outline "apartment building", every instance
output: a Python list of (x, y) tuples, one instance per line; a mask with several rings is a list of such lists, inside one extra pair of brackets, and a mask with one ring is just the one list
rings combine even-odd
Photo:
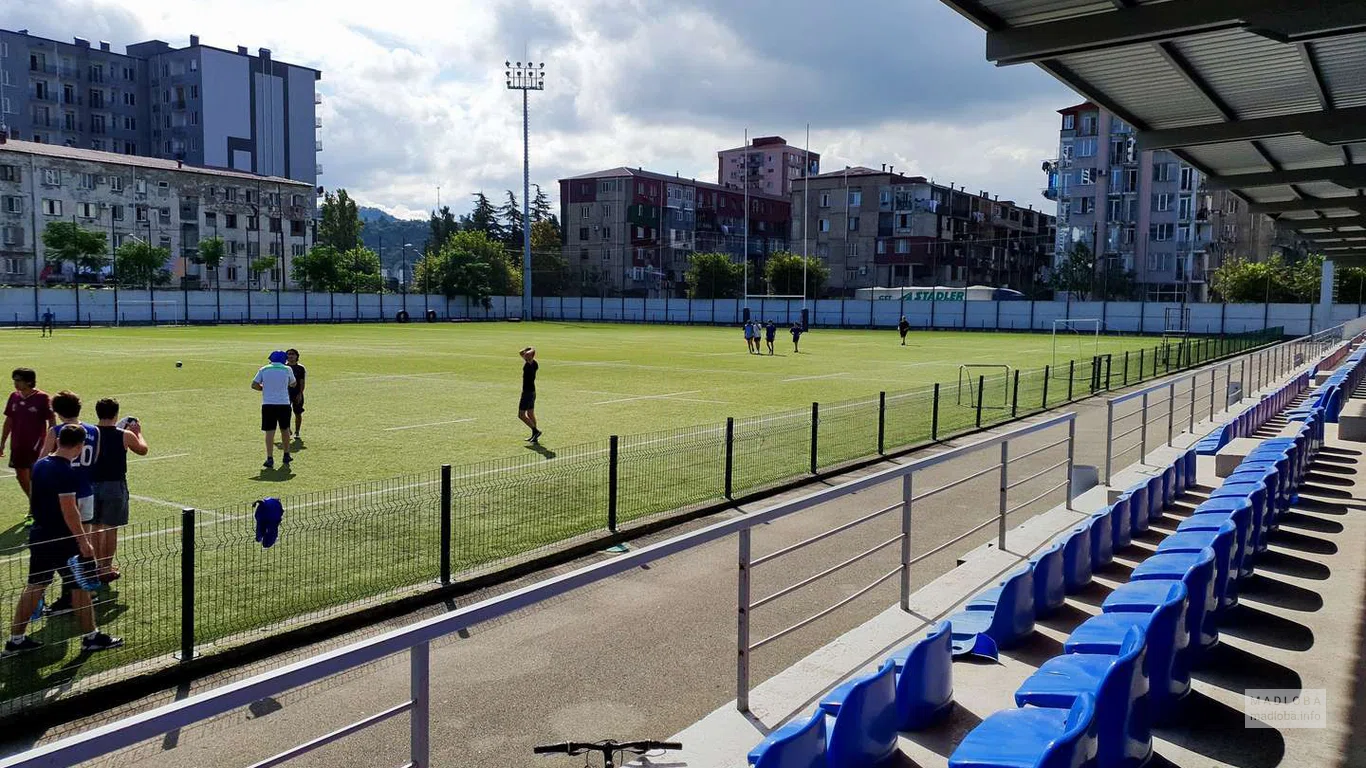
[[(289, 275), (291, 259), (304, 254), (315, 239), (316, 197), (312, 185), (292, 179), (186, 165), (181, 162), (24, 141), (6, 140), (0, 134), (0, 283), (19, 284), (71, 282), (76, 279), (72, 265), (48, 266), (41, 233), (50, 222), (71, 221), (108, 236), (111, 253), (131, 237), (168, 249), (170, 257), (166, 266), (178, 284), (190, 289), (211, 287), (216, 277), (223, 288), (293, 286)], [(217, 236), (225, 239), (225, 257), (216, 276), (196, 262), (200, 240)], [(276, 257), (276, 268), (260, 274), (252, 273), (250, 264), (262, 255)], [(98, 275), (82, 275), (81, 282), (101, 282), (109, 277), (108, 269)]]
[(79, 36), (68, 43), (30, 35), (26, 30), (0, 30), (0, 118), (10, 137), (83, 149), (176, 160), (194, 165), (232, 169), (256, 174), (291, 178), (314, 186), (320, 173), (317, 106), (321, 100), (315, 89), (320, 71), (275, 60), (268, 49), (260, 48), (254, 56), (242, 45), (231, 51), (202, 44), (195, 34), (183, 49), (155, 40), (126, 46), (125, 53), (115, 52), (108, 41), (95, 46)]
[(938, 184), (920, 176), (908, 176), (884, 164), (880, 170), (859, 166), (817, 175), (795, 185), (791, 194), (794, 225), (791, 238), (794, 251), (804, 249), (830, 267), (829, 290), (849, 297), (857, 288), (923, 285), (987, 285), (1031, 291), (1039, 279), (1041, 268), (1050, 264), (1054, 235), (1052, 216), (979, 191), (975, 194), (955, 185)]
[[(728, 252), (739, 258), (748, 249), (751, 268), (762, 270), (767, 254), (787, 248), (792, 211), (787, 198), (737, 189), (625, 166), (560, 180), (561, 221), (564, 235), (563, 252), (576, 282), (587, 295), (681, 295), (690, 255), (700, 252)], [(745, 215), (746, 198), (749, 204), (749, 216)]]
[(1133, 127), (1090, 102), (1059, 110), (1061, 125), (1058, 159), (1044, 162), (1050, 181), (1044, 197), (1058, 202), (1056, 255), (1061, 259), (1077, 241), (1085, 243), (1103, 259), (1114, 259), (1134, 274), (1142, 299), (1153, 301), (1208, 301), (1210, 275), (1227, 257), (1266, 258), (1274, 248), (1293, 248), (1293, 244), (1281, 241), (1269, 217), (1249, 213), (1245, 204), (1230, 192), (1206, 190), (1202, 173), (1168, 151), (1136, 152)]
[(723, 186), (740, 189), (749, 188), (750, 192), (785, 197), (791, 194), (795, 180), (820, 173), (820, 155), (790, 145), (780, 136), (754, 138), (747, 146), (718, 151), (718, 183)]

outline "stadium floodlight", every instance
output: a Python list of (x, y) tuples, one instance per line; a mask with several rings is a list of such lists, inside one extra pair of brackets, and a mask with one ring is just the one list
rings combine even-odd
[(505, 77), (507, 90), (521, 90), (523, 103), (524, 184), (523, 207), (523, 275), (522, 320), (531, 320), (532, 294), (531, 231), (529, 219), (529, 102), (528, 95), (530, 91), (540, 91), (544, 89), (545, 63), (505, 61)]

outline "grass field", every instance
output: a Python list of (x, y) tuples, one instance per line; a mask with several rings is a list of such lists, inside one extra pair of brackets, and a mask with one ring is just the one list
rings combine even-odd
[[(781, 330), (774, 357), (747, 355), (740, 330), (705, 327), (499, 323), (63, 330), (49, 340), (30, 332), (0, 332), (0, 348), (10, 365), (36, 368), (41, 389), (77, 391), (92, 410), (95, 399), (112, 395), (141, 420), (153, 452), (129, 465), (134, 521), (120, 536), (124, 577), (99, 603), (100, 623), (129, 640), (127, 649), (89, 659), (77, 655), (70, 619), (39, 621), (34, 636), (51, 645), (21, 664), (0, 660), (0, 701), (177, 648), (181, 576), (179, 507), (198, 507), (195, 634), (200, 644), (257, 632), (432, 580), (439, 571), (440, 464), (454, 464), (451, 561), (456, 572), (606, 527), (609, 434), (620, 435), (620, 521), (722, 497), (726, 416), (734, 417), (734, 481), (737, 494), (802, 474), (809, 464), (811, 402), (822, 402), (818, 463), (823, 468), (876, 452), (878, 391), (887, 391), (886, 442), (888, 449), (929, 439), (932, 383), (945, 383), (939, 417), (940, 436), (972, 428), (975, 410), (956, 401), (959, 364), (1004, 364), (1021, 369), (1020, 413), (1043, 408), (1045, 379), (1037, 369), (1054, 361), (1050, 335), (914, 332), (902, 348), (895, 332), (816, 330), (803, 337), (799, 355)], [(297, 346), (308, 369), (307, 413), (293, 471), (263, 471), (258, 397), (248, 384), (270, 350)], [(23, 498), (13, 480), (0, 484), (0, 611), (8, 612), (23, 580)], [(518, 349), (530, 343), (539, 349), (538, 416), (546, 433), (540, 447), (529, 447), (515, 413), (520, 384)], [(288, 509), (279, 545), (264, 551), (253, 540), (250, 499), (282, 496)], [(1138, 350), (1145, 350), (1143, 378), (1154, 376), (1154, 338), (1104, 337), (1100, 353), (1134, 352), (1127, 380), (1138, 381)], [(1078, 397), (1086, 395), (1095, 338), (1059, 350), (1087, 361), (1073, 381)], [(1048, 379), (1047, 406), (1066, 402), (1066, 377)], [(993, 385), (987, 404), (1010, 388), (1004, 378)], [(988, 410), (986, 424), (1006, 419), (1009, 410)]]

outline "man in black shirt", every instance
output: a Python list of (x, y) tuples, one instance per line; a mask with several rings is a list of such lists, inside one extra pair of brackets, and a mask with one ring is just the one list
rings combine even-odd
[(531, 443), (537, 444), (542, 433), (538, 428), (534, 411), (536, 395), (535, 380), (539, 365), (535, 359), (535, 349), (531, 347), (526, 347), (518, 353), (524, 361), (522, 380), (522, 390), (518, 408), (518, 418), (532, 430), (531, 435), (527, 440)]
[[(33, 467), (30, 506), (34, 522), (29, 534), (29, 572), (26, 587), (21, 595), (4, 649), (4, 655), (42, 648), (42, 644), (27, 636), (26, 629), (55, 573), (60, 574), (65, 583), (79, 584), (71, 563), (89, 562), (93, 567), (94, 548), (84, 530), (77, 501), (81, 478), (70, 462), (80, 456), (86, 442), (86, 431), (80, 424), (66, 424), (59, 429), (55, 451), (36, 462)], [(72, 593), (72, 604), (82, 631), (82, 651), (100, 651), (122, 646), (122, 640), (100, 632), (96, 626), (89, 593), (79, 586)]]
[(288, 389), (294, 416), (294, 424), (293, 437), (296, 441), (301, 439), (301, 424), (304, 411), (304, 397), (306, 370), (299, 362), (299, 353), (297, 349), (291, 348), (286, 351), (286, 363), (294, 373), (296, 384)]

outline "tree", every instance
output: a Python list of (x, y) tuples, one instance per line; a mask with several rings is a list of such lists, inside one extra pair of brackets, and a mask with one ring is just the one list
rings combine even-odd
[(264, 255), (251, 260), (249, 267), (250, 271), (260, 282), (261, 289), (265, 290), (265, 276), (278, 265), (274, 256)]
[[(536, 194), (530, 205), (530, 213), (532, 222), (535, 223), (546, 221), (552, 221), (556, 219), (551, 208), (548, 197), (539, 185), (536, 185)], [(556, 227), (558, 230), (558, 222), (556, 222)]]
[(498, 215), (502, 223), (503, 241), (511, 248), (520, 248), (523, 243), (523, 218), (521, 208), (514, 193), (508, 189), (505, 203), (498, 210)]
[[(779, 251), (770, 255), (765, 266), (765, 277), (769, 284), (771, 292), (776, 295), (803, 295), (814, 298), (818, 297), (829, 276), (829, 269), (816, 258), (812, 257), (804, 258), (797, 254), (786, 251)], [(804, 292), (802, 277), (805, 263), (806, 283)]]
[(74, 222), (50, 222), (45, 228), (42, 235), (46, 261), (59, 267), (65, 263), (71, 263), (76, 273), (75, 283), (79, 284), (79, 277), (83, 272), (100, 270), (108, 261), (106, 256), (107, 240), (103, 234), (84, 229)]
[(1096, 281), (1095, 259), (1091, 248), (1085, 242), (1076, 242), (1053, 270), (1049, 283), (1055, 291), (1065, 291), (1075, 296), (1089, 297)]
[(481, 191), (474, 194), (475, 206), (469, 215), (467, 230), (481, 232), (489, 238), (495, 240), (504, 240), (504, 233), (498, 219), (498, 211)]
[(562, 252), (562, 245), (559, 232), (552, 221), (543, 219), (533, 222), (531, 234), (533, 283), (533, 293), (545, 296), (562, 296), (569, 283), (569, 265)]
[(160, 284), (169, 280), (169, 271), (164, 267), (170, 256), (169, 249), (154, 246), (144, 241), (129, 239), (116, 252), (116, 270), (120, 283), (129, 286), (145, 286), (149, 288), (154, 284)]
[(416, 265), (415, 280), (423, 286), (435, 286), (447, 297), (465, 296), (474, 304), (487, 305), (488, 296), (511, 293), (520, 276), (512, 265), (502, 244), (490, 239), (484, 232), (468, 231), (455, 234), (439, 252), (426, 254)]
[(361, 247), (352, 249), (340, 255), (336, 281), (329, 289), (338, 292), (360, 292), (379, 293), (383, 288), (383, 278), (381, 274), (381, 263), (377, 254), (369, 249)]
[(452, 235), (460, 230), (460, 225), (448, 206), (443, 206), (439, 211), (432, 211), (429, 221), (429, 235), (426, 247), (427, 252), (436, 252), (440, 250)]
[(339, 189), (335, 195), (328, 193), (321, 208), (316, 242), (330, 246), (340, 252), (348, 251), (361, 245), (361, 232), (364, 225), (359, 216), (357, 204), (349, 196), (345, 189)]
[(1291, 287), (1288, 267), (1279, 255), (1263, 261), (1254, 262), (1235, 257), (1226, 259), (1211, 275), (1211, 287), (1223, 301), (1233, 303), (1285, 302), (1294, 300), (1294, 292)]
[(315, 245), (303, 255), (294, 257), (291, 264), (291, 272), (294, 279), (304, 290), (331, 291), (338, 281), (342, 256), (335, 248), (329, 245)]
[(1335, 300), (1340, 303), (1354, 303), (1361, 304), (1366, 303), (1366, 268), (1360, 267), (1346, 267), (1338, 266), (1335, 270)]
[(197, 258), (200, 263), (207, 267), (214, 277), (215, 285), (218, 280), (218, 272), (225, 254), (225, 242), (220, 236), (200, 240), (198, 247), (198, 254)]
[(688, 297), (698, 299), (738, 298), (742, 292), (744, 277), (744, 265), (735, 262), (728, 253), (697, 253), (692, 255), (685, 277), (688, 287)]

